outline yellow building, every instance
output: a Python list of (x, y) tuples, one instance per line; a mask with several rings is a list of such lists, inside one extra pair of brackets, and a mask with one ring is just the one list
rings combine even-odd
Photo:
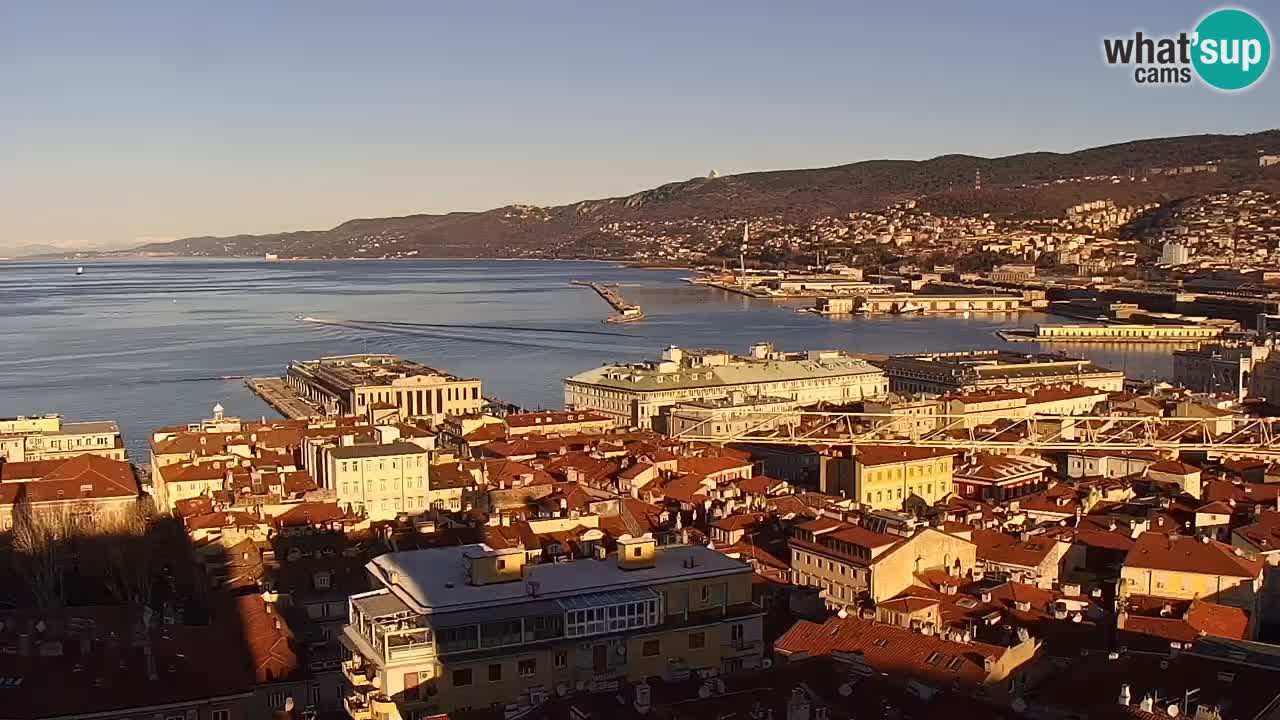
[(114, 460), (126, 460), (126, 452), (117, 423), (108, 421), (73, 423), (64, 423), (60, 415), (52, 414), (36, 417), (19, 417), (0, 418), (0, 460), (8, 462), (30, 462), (67, 459), (88, 453)]
[(343, 666), (348, 685), (346, 705), (353, 720), (370, 720), (376, 703), (405, 717), (502, 705), (533, 706), (554, 694), (610, 691), (623, 684), (654, 677), (677, 680), (708, 669), (719, 672), (758, 667), (763, 654), (762, 609), (751, 601), (752, 570), (748, 565), (702, 546), (657, 546), (651, 537), (621, 537), (614, 556), (526, 566), (521, 549), (495, 550), (481, 544), (385, 554), (366, 566), (381, 589), (349, 598), (349, 623), (340, 639), (347, 651)]
[(414, 443), (397, 441), (385, 444), (362, 444), (330, 447), (324, 455), (326, 485), (336, 491), (338, 505), (357, 513), (366, 513), (372, 520), (389, 519), (402, 512), (417, 513), (433, 508), (452, 510), (461, 510), (462, 487), (433, 488), (430, 479), (430, 451)]
[(833, 495), (842, 495), (875, 509), (901, 509), (906, 501), (914, 496), (930, 504), (938, 502), (953, 492), (954, 451), (939, 448), (863, 445), (858, 447), (852, 461), (852, 473), (840, 472), (840, 465), (832, 472), (825, 473), (823, 491)]
[(1146, 532), (1140, 536), (1129, 551), (1121, 570), (1117, 596), (1144, 595), (1181, 599), (1196, 599), (1245, 609), (1256, 615), (1262, 583), (1264, 563), (1249, 553), (1209, 539), (1190, 536), (1171, 536), (1155, 532)]
[(976, 563), (976, 545), (969, 540), (931, 528), (919, 528), (904, 535), (875, 531), (863, 526), (824, 517), (797, 526), (790, 540), (792, 580), (796, 585), (819, 588), (823, 599), (829, 608), (856, 610), (864, 598), (880, 602), (894, 597), (912, 585), (916, 574), (928, 570), (941, 570), (956, 576), (971, 576)]

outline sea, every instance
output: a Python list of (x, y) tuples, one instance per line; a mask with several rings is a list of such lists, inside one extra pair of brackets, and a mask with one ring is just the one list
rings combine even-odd
[[(996, 330), (1065, 320), (1036, 313), (942, 316), (833, 318), (795, 312), (813, 301), (777, 303), (684, 282), (690, 271), (639, 269), (610, 263), (569, 261), (426, 260), (304, 261), (149, 259), (65, 262), (21, 261), (0, 263), (0, 417), (60, 413), (67, 421), (116, 420), (134, 461), (146, 462), (149, 435), (156, 428), (204, 419), (219, 402), (229, 415), (258, 419), (279, 416), (248, 390), (242, 378), (283, 375), (290, 361), (361, 352), (395, 353), (459, 375), (482, 378), (485, 395), (530, 409), (563, 407), (562, 378), (601, 364), (654, 358), (668, 345), (745, 351), (754, 342), (767, 341), (784, 350), (831, 348), (875, 354), (1007, 347), (1036, 352), (1036, 343), (1004, 343)], [(1142, 378), (1168, 376), (1173, 366), (1168, 347), (1080, 345), (1065, 350)], [(615, 284), (626, 301), (641, 305), (648, 317), (637, 323), (604, 324), (612, 310), (592, 289), (571, 284), (576, 280)]]

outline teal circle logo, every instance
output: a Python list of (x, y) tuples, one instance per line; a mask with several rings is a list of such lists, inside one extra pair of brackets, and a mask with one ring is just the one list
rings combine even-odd
[(1244, 89), (1259, 80), (1266, 70), (1270, 56), (1270, 38), (1264, 25), (1250, 13), (1237, 9), (1220, 9), (1209, 14), (1197, 25), (1194, 38), (1193, 64), (1202, 81), (1215, 88), (1228, 91)]

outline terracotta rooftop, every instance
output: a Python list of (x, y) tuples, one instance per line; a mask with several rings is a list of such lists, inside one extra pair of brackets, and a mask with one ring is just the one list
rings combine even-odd
[(787, 655), (823, 656), (839, 652), (861, 654), (869, 666), (879, 672), (902, 678), (916, 678), (950, 687), (954, 684), (977, 686), (985, 684), (989, 676), (984, 667), (984, 660), (998, 660), (1005, 654), (1006, 648), (974, 642), (966, 643), (953, 642), (937, 636), (927, 636), (902, 627), (863, 620), (853, 617), (841, 618), (835, 617), (821, 624), (803, 620), (796, 623), (775, 642), (775, 652)]
[(1043, 562), (1058, 545), (1057, 540), (1043, 535), (1030, 536), (1026, 541), (999, 531), (983, 529), (975, 529), (972, 534), (972, 541), (977, 547), (976, 555), (978, 559), (998, 564), (1030, 568), (1035, 568)]
[(865, 445), (859, 445), (855, 461), (864, 466), (874, 466), (906, 462), (915, 462), (956, 455), (958, 451), (941, 448), (930, 448), (903, 446)]
[(13, 504), (23, 492), (32, 503), (82, 498), (97, 499), (129, 498), (138, 496), (140, 491), (134, 469), (130, 463), (93, 455), (81, 455), (69, 459), (36, 462), (0, 463), (0, 505)]
[(1139, 537), (1126, 556), (1124, 563), (1126, 567), (1250, 578), (1258, 577), (1262, 571), (1263, 565), (1261, 561), (1237, 554), (1231, 546), (1212, 540), (1204, 541), (1192, 536), (1171, 536), (1156, 532), (1146, 532)]

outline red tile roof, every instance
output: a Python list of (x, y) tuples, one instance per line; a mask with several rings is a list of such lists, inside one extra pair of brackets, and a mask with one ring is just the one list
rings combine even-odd
[(976, 555), (979, 560), (1005, 565), (1030, 568), (1034, 568), (1044, 561), (1057, 546), (1057, 540), (1043, 535), (1032, 536), (1025, 540), (997, 531), (984, 529), (973, 529), (972, 542), (977, 546)]
[(728, 457), (680, 457), (677, 462), (677, 472), (697, 474), (706, 476), (749, 469), (754, 465), (751, 461)]
[(1261, 561), (1237, 554), (1231, 546), (1212, 540), (1205, 541), (1191, 536), (1171, 536), (1156, 532), (1146, 532), (1139, 537), (1126, 556), (1124, 563), (1126, 567), (1250, 578), (1258, 577), (1262, 571), (1263, 565)]
[(830, 655), (837, 652), (861, 654), (869, 666), (880, 672), (903, 678), (916, 678), (949, 686), (953, 683), (974, 686), (986, 684), (989, 674), (984, 668), (984, 659), (999, 660), (1007, 648), (975, 642), (965, 643), (953, 642), (937, 636), (927, 636), (902, 627), (862, 620), (854, 617), (842, 618), (835, 617), (821, 624), (801, 620), (775, 642), (775, 652), (788, 655), (803, 654), (810, 656)]
[(864, 466), (874, 466), (897, 463), (922, 461), (940, 457), (957, 455), (957, 451), (941, 448), (931, 448), (900, 446), (868, 445), (860, 445), (855, 456), (856, 462)]
[(81, 455), (69, 459), (28, 463), (0, 463), (0, 504), (13, 504), (23, 491), (31, 502), (68, 500), (81, 498), (98, 499), (123, 499), (138, 496), (140, 491), (133, 466), (129, 462), (113, 460), (95, 455)]

